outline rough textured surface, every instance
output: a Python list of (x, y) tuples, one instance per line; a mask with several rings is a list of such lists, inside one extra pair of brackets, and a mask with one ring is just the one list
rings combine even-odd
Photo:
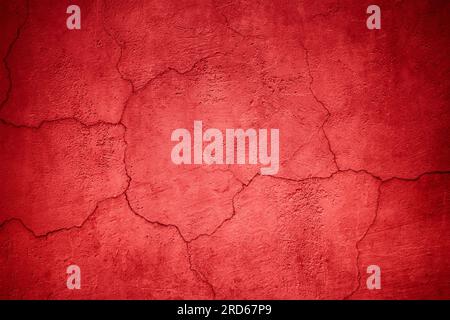
[(0, 172), (2, 200), (0, 204), (0, 217), (3, 221), (8, 219), (19, 218), (37, 234), (43, 234), (59, 228), (67, 228), (75, 224), (79, 225), (95, 207), (98, 201), (122, 193), (128, 184), (123, 159), (125, 144), (123, 140), (124, 130), (121, 126), (101, 125), (86, 127), (69, 119), (60, 122), (46, 123), (38, 129), (20, 128), (7, 125), (0, 125), (0, 133), (2, 140), (0, 147), (0, 160), (5, 169)]
[(115, 63), (120, 55), (120, 50), (112, 39), (103, 28), (103, 15), (101, 11), (101, 3), (93, 1), (82, 1), (77, 4), (83, 8), (82, 13), (83, 28), (79, 33), (66, 29), (66, 9), (68, 5), (66, 1), (29, 1), (26, 9), (22, 16), (26, 16), (26, 22), (20, 29), (20, 36), (14, 44), (12, 51), (7, 60), (13, 85), (9, 98), (0, 111), (1, 118), (16, 124), (36, 126), (45, 121), (71, 117), (88, 124), (102, 121), (116, 123), (120, 118), (123, 106), (130, 89), (128, 84), (122, 80), (115, 68)]
[(376, 219), (363, 240), (359, 244), (360, 256), (358, 262), (360, 267), (369, 264), (373, 261), (377, 261), (385, 274), (383, 282), (386, 287), (382, 290), (369, 292), (361, 288), (355, 292), (354, 297), (363, 298), (404, 299), (413, 297), (418, 299), (449, 297), (449, 283), (446, 279), (450, 278), (450, 260), (448, 256), (450, 243), (449, 226), (449, 199), (450, 182), (447, 176), (441, 175), (425, 175), (414, 181), (404, 181), (394, 180), (383, 184), (380, 190), (380, 200)]
[[(202, 299), (381, 299), (450, 299), (449, 213), (450, 167), (450, 75), (450, 5), (448, 1), (377, 1), (382, 11), (382, 30), (366, 29), (366, 8), (372, 1), (196, 1), (77, 1), (82, 13), (82, 30), (69, 31), (66, 27), (68, 1), (0, 0), (0, 53), (3, 57), (0, 72), (0, 298), (92, 299), (97, 298)], [(170, 158), (172, 130), (179, 128), (192, 129), (193, 120), (202, 120), (205, 128), (280, 128), (280, 170), (276, 176), (261, 176), (257, 165), (174, 166)], [(66, 289), (66, 268), (73, 263), (82, 268), (82, 290)], [(367, 265), (381, 266), (382, 290), (366, 289)]]
[[(211, 289), (201, 282), (196, 274), (191, 270), (185, 244), (175, 229), (148, 224), (130, 211), (123, 196), (102, 202), (80, 228), (74, 228), (38, 238), (26, 230), (17, 222), (9, 223), (1, 234), (2, 252), (1, 260), (3, 273), (8, 275), (8, 281), (2, 280), (1, 298), (34, 299), (57, 298), (119, 298), (123, 299), (152, 298), (179, 299), (208, 298)], [(66, 285), (66, 267), (71, 264), (78, 264), (82, 269), (82, 290), (67, 290)]]
[(192, 243), (191, 250), (195, 267), (205, 275), (216, 290), (216, 298), (245, 299), (250, 296), (257, 299), (342, 298), (355, 286), (355, 242), (362, 237), (373, 219), (377, 203), (377, 187), (380, 182), (366, 174), (340, 173), (328, 179), (310, 179), (300, 182), (261, 177), (257, 178), (235, 198), (236, 215), (231, 223), (227, 223), (211, 237), (204, 236)]

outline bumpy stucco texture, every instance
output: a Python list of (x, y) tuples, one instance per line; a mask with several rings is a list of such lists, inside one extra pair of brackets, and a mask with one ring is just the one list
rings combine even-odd
[[(0, 0), (0, 54), (3, 58), (0, 70), (0, 298), (51, 299), (382, 299), (450, 298), (450, 242), (448, 221), (450, 213), (450, 77), (450, 4), (446, 1), (272, 1), (70, 1)], [(262, 176), (259, 165), (175, 165), (171, 160), (171, 132), (178, 128), (192, 129), (194, 120), (202, 120), (204, 128), (278, 128), (280, 132), (280, 171), (274, 176)], [(381, 6), (381, 30), (366, 29), (366, 7), (372, 3)], [(81, 7), (81, 30), (66, 29), (66, 8), (73, 3)], [(81, 268), (81, 290), (68, 290), (66, 268), (73, 263)], [(368, 290), (366, 284), (368, 265), (381, 267), (381, 290)]]

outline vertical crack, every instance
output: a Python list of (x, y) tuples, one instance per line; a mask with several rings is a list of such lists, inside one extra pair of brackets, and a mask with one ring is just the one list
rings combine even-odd
[(376, 205), (375, 212), (373, 219), (362, 236), (361, 237), (356, 243), (355, 247), (356, 247), (357, 254), (356, 258), (357, 278), (357, 286), (353, 290), (351, 293), (344, 297), (344, 300), (347, 300), (351, 298), (361, 287), (361, 279), (362, 277), (360, 267), (359, 268), (361, 251), (359, 247), (359, 246), (366, 237), (371, 229), (374, 225), (378, 216), (381, 198), (381, 188), (384, 182), (383, 181), (379, 183), (378, 189), (378, 193)]
[(10, 56), (12, 52), (13, 48), (20, 37), (22, 31), (28, 21), (29, 16), (30, 6), (29, 0), (26, 0), (25, 4), (26, 12), (25, 17), (22, 23), (17, 28), (15, 36), (9, 45), (7, 49), (7, 51), (4, 57), (3, 58), (3, 63), (6, 70), (8, 82), (8, 86), (5, 97), (1, 102), (0, 105), (0, 110), (2, 110), (9, 100), (12, 89), (12, 81), (11, 70), (8, 63), (8, 59)]
[(326, 132), (325, 127), (331, 117), (331, 113), (329, 109), (325, 104), (325, 103), (318, 98), (313, 89), (314, 78), (312, 74), (309, 58), (309, 51), (306, 47), (303, 41), (299, 41), (305, 53), (305, 61), (307, 65), (307, 68), (310, 79), (309, 86), (309, 90), (313, 97), (316, 102), (325, 110), (326, 114), (325, 120), (323, 122), (320, 128), (324, 135), (327, 142), (328, 148), (333, 158), (333, 161), (337, 171), (341, 171), (338, 164), (336, 155), (332, 148), (330, 140)]
[[(173, 224), (168, 224), (160, 222), (155, 220), (155, 221), (149, 219), (135, 211), (130, 202), (127, 193), (130, 182), (127, 188), (124, 193), (127, 204), (129, 208), (132, 213), (146, 222), (155, 225), (166, 228), (171, 228), (175, 229), (177, 233), (182, 240), (185, 244), (189, 268), (196, 277), (209, 288), (214, 299), (216, 298), (216, 294), (215, 290), (213, 286), (201, 272), (194, 268), (191, 255), (189, 245), (189, 241), (182, 235), (181, 231), (177, 225)], [(131, 177), (130, 180), (131, 182)]]

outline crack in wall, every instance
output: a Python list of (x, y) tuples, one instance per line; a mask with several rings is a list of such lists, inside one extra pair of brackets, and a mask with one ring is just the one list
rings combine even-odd
[(200, 234), (193, 238), (188, 241), (188, 243), (190, 243), (197, 240), (202, 237), (210, 237), (216, 233), (225, 223), (233, 219), (233, 218), (236, 214), (235, 202), (235, 198), (249, 186), (253, 181), (256, 177), (260, 175), (261, 174), (257, 173), (246, 183), (241, 182), (242, 184), (241, 189), (239, 190), (233, 195), (232, 200), (232, 213), (229, 217), (224, 219), (214, 230), (209, 233), (204, 233)]
[(220, 11), (220, 9), (216, 4), (214, 0), (212, 0), (212, 4), (214, 8), (222, 17), (224, 19), (226, 28), (230, 30), (238, 35), (244, 39), (250, 37), (243, 34), (239, 31), (233, 27), (231, 25), (228, 18), (224, 13)]
[(1, 102), (0, 105), (0, 110), (2, 110), (9, 100), (12, 89), (12, 81), (11, 70), (7, 61), (12, 52), (14, 46), (20, 37), (22, 30), (25, 26), (28, 21), (30, 8), (30, 0), (26, 0), (25, 4), (26, 12), (25, 17), (23, 21), (18, 27), (16, 31), (16, 35), (15, 36), (9, 45), (6, 53), (4, 57), (3, 58), (3, 63), (6, 70), (8, 81), (8, 86), (5, 97)]
[[(210, 233), (201, 234), (192, 239), (188, 240), (184, 237), (180, 229), (177, 225), (164, 223), (156, 220), (151, 220), (136, 212), (129, 201), (127, 192), (131, 182), (131, 178), (127, 172), (127, 168), (125, 165), (126, 174), (128, 178), (127, 185), (123, 192), (115, 196), (109, 197), (99, 201), (94, 209), (80, 224), (69, 227), (60, 228), (53, 230), (41, 235), (37, 234), (19, 218), (11, 218), (0, 223), (0, 229), (10, 223), (16, 221), (36, 238), (40, 239), (44, 238), (47, 239), (49, 235), (55, 234), (61, 232), (76, 229), (81, 229), (85, 224), (95, 213), (101, 203), (106, 201), (124, 196), (130, 211), (138, 217), (151, 224), (166, 228), (174, 228), (186, 246), (189, 268), (199, 280), (210, 288), (213, 298), (216, 299), (216, 292), (214, 287), (210, 281), (198, 270), (193, 266), (192, 257), (190, 250), (190, 244), (202, 237), (209, 237), (213, 235), (222, 228), (225, 223), (231, 221), (237, 213), (234, 200), (238, 195), (251, 185), (251, 183), (261, 174), (257, 173), (251, 178), (247, 184), (243, 184), (242, 188), (232, 197), (233, 205), (233, 212), (231, 216), (225, 219)], [(432, 175), (441, 174), (445, 175), (450, 174), (450, 171), (435, 171), (423, 173), (413, 178), (399, 178), (395, 177), (385, 180), (373, 175), (365, 170), (355, 170), (349, 169), (347, 170), (340, 170), (333, 173), (327, 177), (310, 177), (302, 179), (296, 179), (273, 176), (266, 176), (275, 179), (284, 180), (292, 182), (302, 182), (313, 179), (322, 180), (327, 180), (340, 173), (353, 173), (358, 174), (362, 173), (370, 176), (379, 181), (377, 202), (374, 217), (361, 238), (357, 241), (355, 245), (357, 253), (356, 259), (357, 279), (357, 285), (350, 294), (344, 297), (344, 299), (349, 299), (360, 289), (362, 276), (359, 266), (361, 251), (359, 246), (369, 233), (375, 223), (377, 218), (381, 200), (381, 188), (383, 184), (396, 180), (409, 182), (413, 182), (417, 181), (426, 175)]]
[[(250, 181), (246, 184), (241, 181), (233, 175), (242, 185), (242, 187), (232, 198), (232, 206), (233, 210), (231, 216), (225, 219), (209, 234), (201, 234), (194, 238), (189, 240), (185, 238), (178, 226), (174, 224), (168, 224), (157, 221), (150, 220), (137, 212), (133, 207), (128, 197), (128, 193), (132, 178), (128, 171), (128, 167), (126, 161), (126, 156), (128, 148), (128, 143), (126, 139), (126, 136), (128, 128), (123, 122), (125, 112), (131, 98), (140, 92), (148, 88), (153, 82), (171, 72), (174, 72), (179, 75), (185, 75), (193, 71), (199, 64), (204, 62), (213, 57), (226, 55), (233, 51), (241, 43), (237, 43), (229, 52), (215, 52), (199, 59), (192, 64), (191, 67), (183, 71), (181, 71), (173, 67), (168, 67), (153, 77), (146, 81), (142, 87), (136, 88), (133, 81), (125, 76), (120, 69), (120, 65), (123, 54), (124, 45), (106, 28), (105, 20), (103, 18), (103, 27), (105, 31), (114, 41), (120, 50), (119, 58), (115, 65), (116, 70), (122, 79), (130, 84), (131, 88), (131, 91), (124, 104), (119, 122), (124, 128), (124, 142), (126, 146), (125, 148), (124, 165), (126, 174), (128, 178), (128, 184), (124, 193), (128, 206), (133, 213), (137, 216), (149, 223), (164, 227), (175, 228), (180, 237), (186, 245), (189, 265), (190, 270), (195, 274), (198, 279), (209, 287), (215, 300), (216, 295), (214, 287), (201, 272), (194, 268), (192, 261), (189, 244), (202, 236), (211, 236), (223, 226), (226, 222), (231, 220), (235, 215), (236, 213), (234, 201), (235, 197), (249, 185), (257, 175), (253, 176)], [(232, 28), (231, 27), (226, 16), (222, 14), (225, 20), (227, 28), (228, 28), (244, 38), (246, 37)]]
[(360, 170), (347, 169), (345, 170), (338, 170), (327, 177), (310, 177), (302, 179), (296, 179), (273, 176), (270, 176), (271, 178), (295, 182), (302, 182), (308, 180), (314, 179), (319, 180), (327, 180), (331, 178), (335, 175), (339, 173), (353, 173), (357, 174), (362, 173), (370, 176), (375, 179), (379, 181), (377, 201), (376, 205), (375, 212), (372, 222), (370, 223), (360, 239), (356, 242), (355, 246), (357, 254), (356, 255), (356, 261), (355, 261), (357, 273), (357, 286), (347, 295), (342, 299), (346, 300), (350, 299), (361, 287), (361, 281), (362, 277), (360, 267), (359, 267), (361, 251), (359, 246), (369, 233), (371, 228), (373, 227), (376, 222), (378, 215), (381, 199), (381, 190), (382, 186), (396, 180), (406, 182), (416, 182), (426, 175), (446, 175), (450, 174), (450, 171), (435, 171), (425, 172), (415, 177), (411, 178), (393, 177), (386, 179), (382, 179), (382, 178), (371, 173), (364, 169)]
[(1, 124), (19, 129), (27, 129), (38, 130), (42, 128), (43, 126), (71, 121), (76, 123), (86, 128), (91, 128), (102, 125), (113, 126), (126, 127), (122, 123), (118, 122), (117, 123), (105, 121), (98, 121), (90, 123), (88, 122), (84, 122), (75, 117), (64, 117), (62, 118), (58, 118), (50, 120), (44, 120), (40, 122), (35, 126), (27, 125), (22, 125), (24, 124), (19, 125), (7, 120), (0, 118), (0, 122)]
[[(171, 72), (174, 72), (180, 75), (184, 75), (192, 71), (201, 63), (206, 61), (211, 58), (222, 55), (226, 55), (233, 51), (239, 44), (238, 42), (235, 47), (228, 52), (223, 52), (217, 51), (211, 54), (206, 55), (203, 57), (197, 60), (189, 67), (185, 70), (179, 70), (173, 67), (166, 67), (165, 69), (149, 79), (139, 88), (136, 87), (132, 79), (126, 77), (120, 69), (120, 65), (122, 61), (124, 46), (125, 48), (125, 43), (120, 42), (106, 26), (105, 19), (103, 19), (103, 29), (113, 40), (120, 49), (120, 54), (117, 62), (115, 67), (122, 80), (126, 81), (131, 85), (132, 91), (131, 96), (140, 92), (144, 90), (151, 85), (154, 81), (163, 76)], [(122, 113), (121, 121), (125, 111), (126, 103)], [(245, 38), (245, 36), (241, 35), (237, 31), (233, 30), (241, 36)], [(104, 7), (105, 10), (105, 1), (103, 1)], [(224, 17), (228, 23), (228, 19), (224, 16)]]
[(10, 218), (3, 221), (0, 225), (0, 229), (9, 224), (13, 222), (17, 222), (35, 238), (38, 239), (46, 239), (50, 236), (60, 232), (69, 231), (76, 229), (82, 229), (86, 222), (95, 214), (99, 207), (101, 203), (108, 201), (108, 200), (117, 199), (123, 195), (124, 191), (119, 194), (114, 196), (108, 197), (98, 201), (97, 202), (95, 207), (86, 217), (80, 224), (73, 225), (69, 227), (63, 227), (56, 229), (45, 232), (47, 233), (40, 234), (36, 233), (33, 229), (25, 224), (22, 219), (15, 217)]
[(378, 190), (377, 201), (376, 205), (375, 212), (373, 219), (360, 239), (356, 242), (355, 246), (357, 254), (356, 259), (356, 263), (355, 261), (357, 272), (357, 284), (355, 288), (352, 292), (343, 298), (343, 300), (347, 300), (351, 298), (361, 287), (361, 280), (362, 276), (361, 271), (359, 266), (360, 260), (361, 251), (359, 247), (360, 243), (364, 240), (375, 223), (378, 216), (380, 206), (381, 196), (381, 188), (384, 182), (380, 182), (378, 186)]
[(374, 217), (372, 221), (360, 239), (356, 243), (355, 245), (357, 253), (356, 259), (357, 277), (357, 285), (354, 290), (344, 297), (344, 301), (350, 299), (361, 287), (361, 281), (362, 277), (360, 267), (359, 265), (360, 261), (361, 250), (360, 250), (359, 246), (369, 233), (370, 229), (375, 225), (378, 215), (380, 207), (380, 203), (382, 198), (382, 191), (381, 189), (384, 184), (387, 184), (395, 180), (406, 182), (416, 182), (426, 175), (445, 175), (450, 174), (450, 171), (432, 171), (430, 172), (426, 172), (421, 174), (414, 178), (402, 178), (394, 177), (384, 180), (378, 177), (371, 175), (381, 181), (378, 187), (378, 195), (377, 200)]
[(147, 223), (161, 227), (166, 228), (171, 228), (175, 229), (177, 233), (180, 237), (183, 242), (185, 243), (188, 260), (189, 268), (198, 279), (210, 288), (214, 300), (216, 298), (216, 294), (215, 290), (213, 286), (201, 272), (194, 268), (192, 263), (192, 259), (189, 246), (189, 242), (183, 235), (180, 229), (177, 225), (173, 224), (168, 224), (155, 220), (151, 220), (140, 214), (133, 208), (128, 198), (127, 192), (131, 182), (131, 177), (130, 179), (127, 188), (124, 192), (125, 199), (129, 208), (132, 213)]
[[(130, 84), (131, 88), (131, 93), (135, 92), (136, 89), (132, 80), (128, 78), (126, 78), (120, 70), (120, 65), (123, 55), (124, 44), (119, 41), (108, 29), (106, 26), (106, 21), (105, 17), (106, 9), (106, 3), (107, 2), (103, 1), (103, 8), (102, 25), (103, 29), (105, 32), (116, 44), (119, 47), (120, 51), (119, 57), (115, 65), (115, 68), (121, 79), (126, 82)], [(122, 114), (123, 116), (123, 111)]]
[(127, 203), (127, 205), (132, 213), (146, 222), (155, 225), (166, 228), (174, 228), (186, 246), (186, 250), (189, 268), (194, 275), (196, 277), (203, 283), (210, 288), (214, 300), (217, 295), (213, 286), (200, 271), (194, 268), (190, 251), (189, 243), (182, 233), (179, 227), (174, 224), (168, 224), (157, 221), (153, 221), (138, 213), (133, 207), (128, 196), (128, 192), (131, 185), (132, 178), (129, 173), (126, 158), (128, 147), (128, 142), (126, 138), (128, 127), (122, 122), (128, 105), (131, 98), (148, 87), (157, 79), (170, 72), (174, 72), (180, 75), (183, 75), (195, 69), (199, 64), (208, 59), (221, 53), (217, 53), (202, 58), (197, 61), (188, 69), (184, 71), (180, 71), (174, 68), (170, 67), (148, 80), (141, 88), (137, 89), (131, 79), (126, 78), (120, 69), (120, 65), (123, 54), (124, 45), (120, 43), (118, 39), (111, 34), (107, 29), (103, 18), (103, 27), (105, 31), (114, 41), (120, 49), (120, 54), (118, 60), (115, 65), (116, 71), (120, 75), (121, 79), (129, 83), (131, 87), (131, 91), (124, 104), (119, 121), (119, 122), (124, 128), (124, 135), (123, 140), (125, 144), (124, 156), (123, 160), (125, 172), (128, 179), (126, 187), (123, 194)]
[(313, 89), (314, 78), (312, 74), (309, 58), (309, 51), (302, 40), (298, 40), (305, 53), (305, 60), (307, 67), (308, 72), (310, 79), (309, 86), (309, 90), (312, 95), (314, 99), (326, 112), (326, 116), (320, 128), (322, 131), (327, 142), (329, 151), (333, 157), (333, 161), (336, 168), (339, 171), (340, 168), (338, 164), (336, 155), (332, 148), (330, 140), (325, 130), (325, 126), (331, 117), (331, 113), (329, 109), (325, 104), (325, 103), (318, 98)]
[[(171, 72), (184, 75), (192, 71), (201, 63), (215, 56), (224, 55), (229, 53), (216, 52), (199, 59), (186, 70), (181, 71), (169, 66), (163, 71), (151, 78), (140, 88), (136, 88), (132, 79), (127, 78), (120, 70), (125, 44), (121, 42), (107, 29), (103, 18), (103, 30), (114, 40), (120, 51), (115, 67), (121, 79), (129, 83), (131, 90), (124, 104), (119, 121), (115, 123), (100, 121), (92, 123), (85, 123), (74, 117), (61, 118), (52, 120), (43, 120), (36, 126), (19, 125), (0, 119), (1, 124), (20, 128), (40, 129), (43, 125), (65, 121), (74, 121), (86, 127), (91, 127), (104, 124), (121, 126), (124, 128), (123, 139), (125, 146), (123, 158), (124, 167), (127, 178), (126, 188), (118, 195), (99, 200), (94, 209), (80, 224), (48, 231), (44, 234), (37, 234), (19, 218), (11, 218), (0, 223), (0, 229), (11, 222), (16, 221), (36, 238), (41, 239), (46, 239), (50, 236), (59, 232), (81, 229), (97, 210), (102, 202), (124, 196), (128, 206), (132, 213), (151, 224), (166, 228), (174, 228), (186, 246), (189, 268), (198, 279), (210, 288), (213, 297), (216, 298), (215, 288), (209, 280), (198, 270), (194, 267), (190, 250), (190, 244), (202, 237), (211, 237), (236, 216), (237, 212), (235, 205), (235, 200), (238, 195), (250, 186), (260, 174), (256, 174), (246, 183), (240, 182), (243, 186), (232, 196), (232, 214), (224, 220), (209, 233), (202, 233), (191, 239), (186, 239), (177, 225), (164, 223), (147, 219), (133, 208), (128, 196), (128, 192), (131, 185), (131, 178), (126, 159), (128, 147), (126, 136), (128, 128), (122, 121), (129, 102), (133, 96), (149, 87), (155, 80)], [(364, 173), (379, 181), (376, 207), (373, 219), (359, 240), (355, 244), (356, 251), (357, 287), (343, 299), (349, 299), (360, 289), (362, 275), (359, 267), (361, 251), (359, 246), (369, 233), (376, 221), (382, 197), (381, 188), (383, 184), (394, 180), (407, 181), (418, 181), (423, 175), (442, 174), (450, 174), (450, 171), (435, 171), (425, 172), (413, 178), (392, 177), (384, 179), (364, 169), (358, 170), (351, 169), (341, 170), (338, 165), (337, 158), (325, 129), (328, 122), (331, 117), (331, 113), (327, 106), (316, 95), (313, 89), (314, 78), (311, 69), (309, 58), (309, 52), (304, 43), (300, 41), (305, 54), (305, 59), (310, 79), (309, 90), (315, 101), (326, 111), (326, 116), (320, 127), (326, 139), (336, 170), (326, 177), (309, 177), (302, 179), (295, 179), (277, 176), (267, 176), (271, 178), (296, 182), (300, 182), (313, 179), (326, 180), (339, 173)], [(26, 16), (23, 22), (17, 29), (15, 37), (9, 46), (6, 54), (3, 59), (9, 82), (8, 88), (5, 99), (0, 104), (0, 110), (8, 102), (13, 86), (10, 68), (7, 61), (22, 31), (28, 20), (29, 12), (29, 0), (26, 0)], [(226, 15), (220, 12), (225, 21), (226, 27), (245, 39), (249, 37), (242, 34), (231, 26)]]

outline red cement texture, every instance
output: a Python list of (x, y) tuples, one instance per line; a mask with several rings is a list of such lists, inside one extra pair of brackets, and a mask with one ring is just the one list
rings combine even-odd
[[(204, 0), (100, 1), (0, 0), (0, 54), (3, 58), (0, 70), (0, 298), (91, 299), (95, 298), (208, 299), (386, 299), (450, 298), (450, 107), (450, 2), (446, 0), (375, 1), (382, 9), (382, 30), (366, 29), (366, 7), (374, 2), (357, 0), (211, 1)], [(280, 171), (275, 176), (262, 176), (255, 165), (174, 165), (170, 159), (172, 131), (177, 128), (192, 128), (193, 120), (202, 120), (206, 128), (280, 128)], [(72, 3), (81, 7), (81, 30), (66, 29), (66, 7)], [(381, 290), (366, 289), (366, 267), (373, 264), (381, 267)], [(66, 268), (73, 263), (81, 268), (82, 290), (68, 290)]]

